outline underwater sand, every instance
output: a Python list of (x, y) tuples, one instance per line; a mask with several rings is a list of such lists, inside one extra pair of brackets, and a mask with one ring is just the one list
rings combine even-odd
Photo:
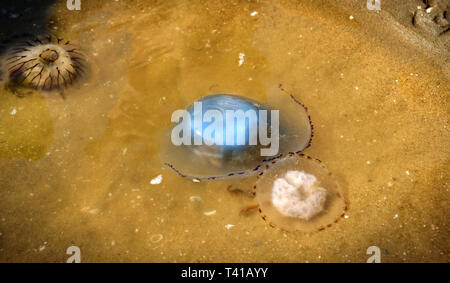
[[(393, 22), (393, 4), (386, 4), (386, 11), (367, 11), (364, 1), (250, 1), (82, 1), (82, 11), (68, 11), (64, 0), (48, 8), (48, 29), (83, 47), (93, 72), (85, 82), (65, 92), (66, 100), (57, 94), (34, 91), (21, 97), (0, 86), (0, 262), (66, 262), (66, 248), (73, 245), (80, 247), (82, 262), (366, 262), (366, 249), (372, 245), (381, 248), (381, 262), (450, 262), (449, 182), (450, 158), (448, 49), (443, 48), (444, 36), (433, 42), (410, 25), (407, 12)], [(255, 179), (196, 183), (180, 177), (164, 166), (159, 154), (158, 135), (170, 125), (170, 116), (174, 110), (183, 108), (199, 97), (213, 93), (236, 93), (264, 102), (268, 88), (280, 84), (308, 107), (315, 128), (312, 144), (304, 153), (322, 160), (344, 188), (349, 205), (346, 217), (330, 228), (316, 233), (285, 232), (272, 228), (262, 220), (256, 209), (247, 209), (257, 203), (249, 194)], [(160, 185), (149, 182), (160, 174), (162, 178)]]

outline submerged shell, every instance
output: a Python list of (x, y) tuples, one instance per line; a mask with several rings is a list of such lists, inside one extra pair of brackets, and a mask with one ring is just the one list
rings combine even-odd
[(2, 72), (5, 76), (5, 81), (20, 85), (48, 91), (55, 90), (62, 90), (72, 85), (82, 77), (86, 71), (86, 62), (79, 48), (59, 38), (50, 36), (40, 39), (38, 38), (26, 41), (10, 49), (2, 59)]
[[(280, 86), (272, 88), (269, 92), (267, 103), (263, 104), (242, 96), (226, 94), (217, 94), (206, 96), (195, 102), (203, 102), (203, 110), (215, 109), (222, 113), (228, 110), (242, 109), (244, 112), (249, 109), (258, 110), (279, 110), (279, 151), (269, 156), (261, 156), (261, 148), (268, 148), (262, 144), (250, 145), (246, 142), (250, 139), (248, 132), (249, 128), (257, 126), (248, 124), (240, 130), (245, 132), (246, 145), (205, 145), (181, 145), (177, 146), (172, 143), (170, 130), (164, 134), (162, 144), (162, 158), (166, 165), (183, 177), (201, 180), (212, 180), (251, 176), (259, 172), (267, 163), (285, 156), (290, 152), (300, 152), (309, 146), (312, 138), (312, 125), (306, 108), (291, 95), (284, 92), (282, 88)], [(205, 128), (209, 124), (202, 123), (200, 134), (192, 128), (192, 137), (198, 134), (202, 135)], [(193, 104), (187, 107), (187, 111), (192, 115), (194, 108)], [(271, 124), (270, 113), (267, 122), (270, 129)], [(260, 121), (259, 115), (256, 120)], [(238, 134), (235, 129), (234, 135)]]
[(254, 187), (255, 197), (259, 204), (262, 218), (266, 221), (273, 227), (278, 227), (284, 230), (308, 232), (320, 231), (330, 226), (344, 216), (347, 207), (343, 191), (334, 177), (320, 161), (301, 154), (291, 154), (290, 156), (276, 161), (269, 166), (265, 171), (261, 172)]

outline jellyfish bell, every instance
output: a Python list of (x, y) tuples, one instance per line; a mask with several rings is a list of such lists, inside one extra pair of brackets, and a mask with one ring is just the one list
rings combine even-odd
[[(161, 157), (167, 166), (183, 177), (200, 180), (217, 180), (248, 177), (257, 174), (267, 163), (280, 158), (290, 152), (300, 152), (310, 145), (312, 134), (312, 125), (306, 108), (292, 96), (283, 91), (282, 87), (275, 87), (269, 90), (267, 103), (262, 103), (243, 96), (228, 94), (215, 94), (202, 97), (188, 106), (186, 110), (172, 120), (179, 123), (172, 128), (164, 132), (161, 145)], [(179, 141), (174, 143), (174, 137)]]
[[(256, 155), (262, 146), (257, 139), (258, 122), (263, 121), (262, 117), (263, 111), (270, 111), (267, 107), (247, 98), (241, 96), (224, 94), (215, 94), (204, 97), (188, 107), (187, 112), (192, 118), (189, 127), (193, 141), (191, 149), (196, 156), (205, 156), (212, 162), (220, 166), (232, 161), (236, 163), (244, 163), (248, 160), (249, 156)], [(241, 117), (245, 119), (244, 123), (238, 123), (234, 120), (238, 118), (239, 114), (234, 117), (235, 111), (240, 111)], [(219, 123), (220, 135), (218, 131), (210, 131), (209, 128), (214, 123)], [(264, 117), (264, 122), (269, 129), (271, 125), (271, 115)], [(233, 126), (227, 122), (230, 116), (233, 120)], [(196, 124), (195, 118), (202, 118), (202, 120)], [(211, 120), (208, 115), (214, 116)], [(241, 139), (239, 143), (239, 136)]]
[(55, 90), (62, 91), (78, 82), (80, 78), (84, 76), (87, 70), (87, 65), (83, 54), (77, 46), (73, 45), (70, 42), (51, 36), (45, 38), (28, 40), (16, 45), (8, 50), (1, 60), (3, 80), (9, 83), (13, 86), (20, 86), (29, 87), (40, 90), (51, 91)]
[(291, 153), (285, 158), (275, 161), (267, 169), (260, 173), (254, 187), (255, 198), (259, 204), (259, 208), (263, 219), (273, 227), (277, 227), (287, 231), (296, 231), (309, 232), (320, 231), (331, 226), (344, 216), (347, 207), (343, 191), (334, 177), (320, 161), (304, 155)]

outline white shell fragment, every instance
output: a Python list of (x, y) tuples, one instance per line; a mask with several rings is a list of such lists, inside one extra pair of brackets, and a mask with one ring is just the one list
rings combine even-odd
[(161, 183), (163, 178), (161, 173), (160, 175), (159, 173), (159, 175), (150, 181), (150, 184), (154, 185), (159, 184)]
[(216, 212), (216, 210), (214, 210), (210, 211), (204, 212), (204, 215), (207, 216), (211, 216), (215, 214)]

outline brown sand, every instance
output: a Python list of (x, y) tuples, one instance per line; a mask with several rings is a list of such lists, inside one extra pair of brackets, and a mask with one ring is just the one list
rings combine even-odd
[[(67, 91), (65, 101), (58, 94), (34, 92), (20, 99), (2, 86), (0, 95), (0, 261), (37, 261), (64, 262), (68, 257), (65, 252), (70, 245), (81, 247), (82, 261), (183, 262), (187, 261), (286, 262), (366, 262), (368, 246), (379, 246), (383, 262), (449, 261), (449, 118), (448, 33), (433, 35), (434, 26), (429, 29), (415, 26), (411, 20), (422, 1), (382, 1), (382, 11), (367, 11), (364, 1), (309, 1), (241, 1), (232, 2), (204, 1), (83, 1), (82, 11), (67, 11), (64, 0), (49, 8), (48, 29), (83, 46), (92, 67), (92, 74), (87, 83)], [(268, 87), (281, 83), (308, 107), (315, 127), (315, 139), (306, 153), (322, 160), (339, 179), (350, 204), (347, 214), (337, 225), (318, 233), (287, 233), (269, 227), (254, 210), (241, 211), (256, 202), (246, 193), (254, 182), (253, 178), (235, 182), (194, 182), (181, 178), (163, 166), (158, 154), (158, 134), (169, 125), (171, 112), (208, 93), (238, 93), (264, 102)], [(151, 185), (149, 181), (161, 173), (163, 177), (161, 185)], [(246, 54), (242, 67), (238, 64), (240, 52)], [(192, 195), (200, 197), (201, 201), (191, 202)]]

